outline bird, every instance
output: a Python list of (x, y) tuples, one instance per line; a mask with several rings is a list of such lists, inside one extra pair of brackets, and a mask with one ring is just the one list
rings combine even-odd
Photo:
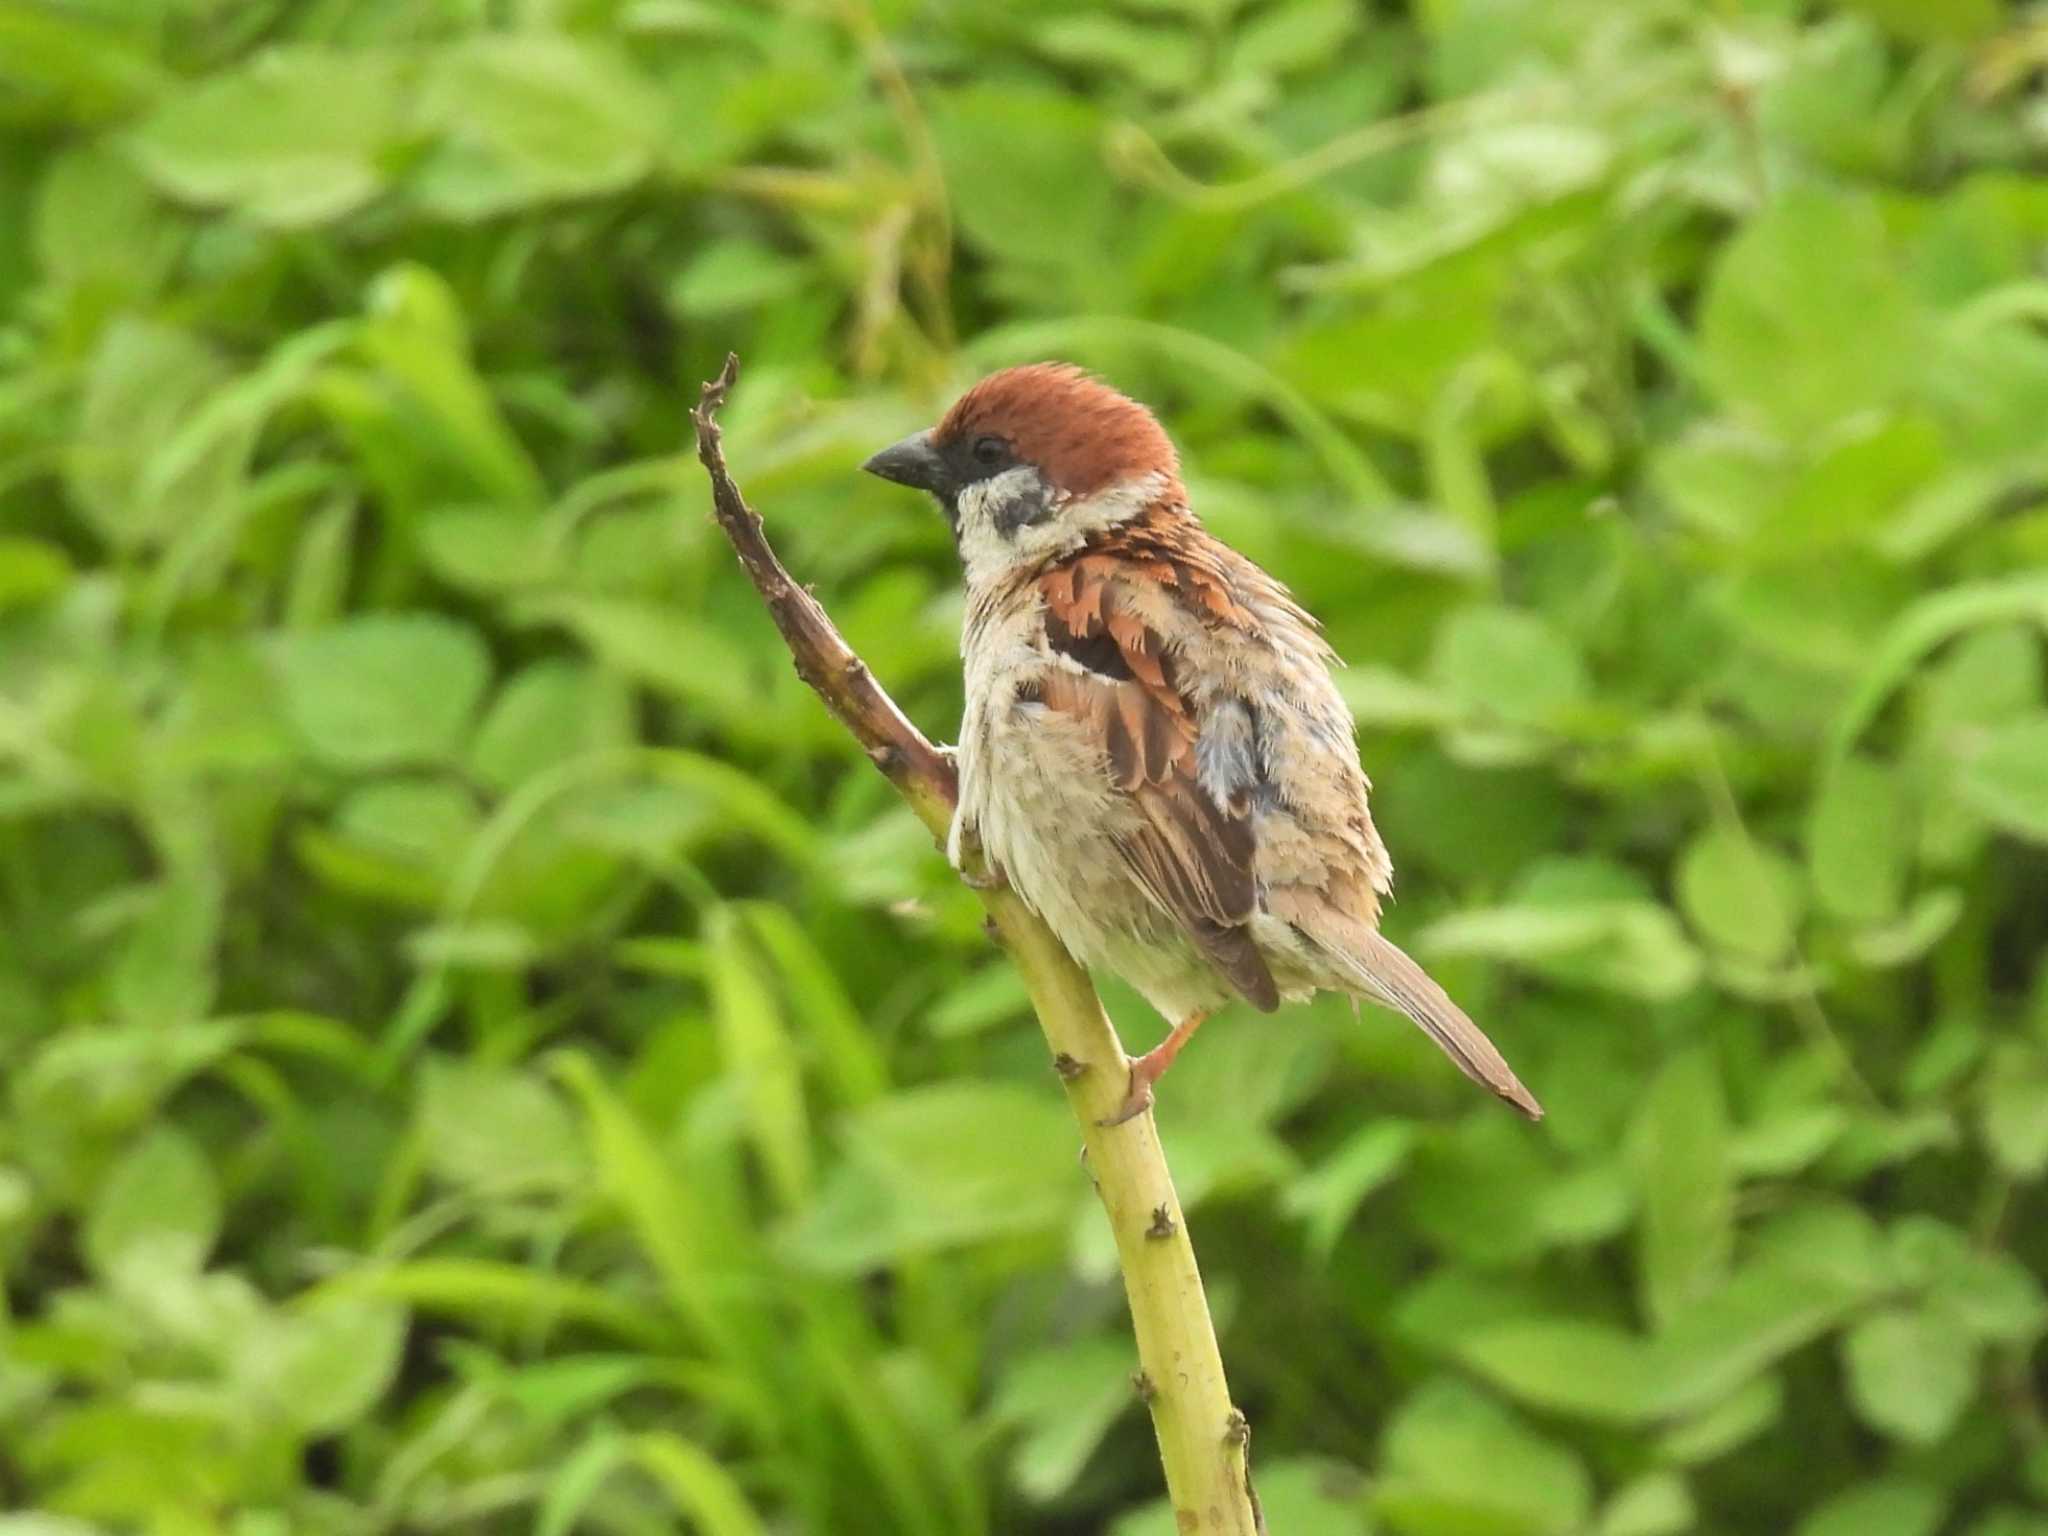
[(1155, 1085), (1206, 1018), (1236, 998), (1267, 1014), (1326, 990), (1389, 1007), (1416, 1023), (1466, 1075), (1533, 1121), (1544, 1112), (1487, 1036), (1417, 963), (1378, 931), (1382, 904), (1391, 894), (1392, 862), (1373, 820), (1352, 717), (1331, 675), (1337, 661), (1317, 622), (1275, 577), (1207, 531), (1191, 507), (1173, 442), (1150, 409), (1072, 363), (1047, 362), (1007, 368), (975, 382), (934, 425), (873, 454), (865, 471), (935, 497), (951, 528), (966, 589), (961, 641), (966, 703), (955, 755), (960, 790), (946, 848), (955, 869), (980, 859), (1039, 915), (1080, 963), (1122, 976), (1171, 1026), (1161, 1044), (1132, 1060), (1125, 1096), (1107, 1126), (1150, 1110)]

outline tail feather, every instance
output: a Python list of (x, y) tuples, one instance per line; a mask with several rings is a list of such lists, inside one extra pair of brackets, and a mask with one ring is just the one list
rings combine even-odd
[(1375, 930), (1341, 956), (1367, 996), (1398, 1011), (1422, 1028), (1468, 1077), (1491, 1091), (1532, 1121), (1543, 1118), (1543, 1107), (1522, 1083), (1487, 1036), (1416, 962)]

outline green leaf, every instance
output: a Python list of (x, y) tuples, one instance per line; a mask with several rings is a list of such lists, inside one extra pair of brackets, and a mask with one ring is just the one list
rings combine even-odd
[(81, 415), (65, 446), (67, 486), (96, 532), (121, 549), (152, 545), (231, 498), (242, 467), (234, 444), (203, 455), (167, 483), (150, 479), (175, 437), (227, 374), (212, 350), (184, 332), (148, 321), (123, 318), (106, 328), (88, 366)]
[(289, 227), (322, 223), (352, 212), (383, 189), (386, 163), (400, 135), (399, 76), (393, 61), (370, 54), (294, 48), (264, 54), (250, 67), (201, 81), (158, 108), (138, 129), (132, 141), (139, 163), (161, 189), (173, 196), (208, 205), (228, 205), (255, 221)]
[(1539, 1196), (1535, 1212), (1538, 1230), (1560, 1245), (1584, 1245), (1603, 1241), (1619, 1233), (1633, 1217), (1637, 1201), (1632, 1181), (1615, 1162), (1595, 1162), (1580, 1167), (1548, 1183)]
[(1613, 991), (1649, 1000), (1667, 1000), (1684, 994), (1699, 982), (1704, 962), (1667, 909), (1645, 898), (1641, 886), (1615, 867), (1595, 860), (1548, 860), (1533, 865), (1516, 890), (1513, 904), (1460, 912), (1430, 925), (1420, 936), (1420, 947), (1437, 956), (1480, 955), (1519, 963), (1561, 981)]
[(1893, 1260), (1905, 1284), (1923, 1288), (1929, 1303), (1948, 1312), (1975, 1336), (1988, 1342), (2025, 1344), (2048, 1328), (2048, 1301), (2039, 1278), (2011, 1253), (1981, 1249), (1958, 1229), (1929, 1217), (1915, 1215), (1902, 1218), (1890, 1232)]
[(1827, 1152), (1846, 1129), (1850, 1116), (1837, 1104), (1811, 1104), (1790, 1108), (1742, 1128), (1730, 1145), (1730, 1163), (1742, 1173), (1784, 1177), (1806, 1169)]
[[(1361, 1498), (1362, 1479), (1352, 1468), (1315, 1458), (1293, 1457), (1261, 1463), (1256, 1484), (1260, 1510), (1269, 1531), (1314, 1532), (1324, 1536), (1370, 1536), (1371, 1529)], [(1172, 1536), (1179, 1536), (1178, 1526), (1167, 1527)]]
[(1287, 0), (1251, 16), (1235, 28), (1229, 66), (1232, 73), (1259, 76), (1282, 74), (1310, 68), (1329, 57), (1353, 34), (1362, 19), (1342, 0)]
[(287, 715), (312, 754), (332, 767), (357, 770), (451, 759), (458, 752), (489, 678), (490, 658), (475, 632), (455, 619), (424, 614), (364, 614), (330, 627), (281, 637), (275, 650)]
[(674, 1347), (676, 1331), (666, 1317), (643, 1298), (616, 1297), (603, 1288), (518, 1264), (479, 1259), (433, 1258), (392, 1265), (371, 1265), (348, 1271), (321, 1288), (337, 1296), (389, 1298), (431, 1312), (491, 1325), (515, 1325), (543, 1332), (566, 1323), (607, 1333), (648, 1351), (660, 1352)]
[(1855, 1325), (1843, 1338), (1843, 1352), (1850, 1399), (1859, 1415), (1872, 1427), (1911, 1444), (1926, 1444), (1941, 1439), (1954, 1425), (1977, 1392), (1977, 1346), (1960, 1324), (1933, 1310), (1894, 1308), (1872, 1314)]
[(181, 234), (178, 220), (168, 215), (131, 157), (102, 142), (87, 142), (57, 157), (43, 180), (34, 210), (33, 244), (42, 273), (56, 284), (85, 288), (106, 285), (117, 291), (153, 293), (176, 255)]
[(541, 475), (476, 368), (462, 301), (444, 277), (417, 262), (400, 262), (379, 273), (368, 292), (365, 317), (353, 339), (368, 373), (330, 369), (314, 397), (356, 434), (365, 468), (378, 475), (399, 511), (443, 503), (491, 502), (512, 519), (537, 509), (546, 495)]
[[(1995, 1510), (1967, 1528), (1966, 1536), (2048, 1536), (2048, 1518), (2007, 1506)], [(2038, 1473), (2034, 1479), (2035, 1485), (2039, 1485), (2040, 1479)]]
[(1658, 1442), (1661, 1455), (1681, 1464), (1692, 1465), (1714, 1461), (1754, 1438), (1777, 1421), (1783, 1407), (1784, 1392), (1776, 1375), (1756, 1376), (1725, 1397), (1668, 1430)]
[(1597, 1528), (1598, 1536), (1678, 1536), (1693, 1529), (1698, 1516), (1689, 1486), (1681, 1476), (1670, 1472), (1652, 1472), (1639, 1477), (1616, 1492), (1604, 1510)]
[(969, 975), (925, 1013), (922, 1023), (937, 1038), (948, 1038), (975, 1034), (1031, 1015), (1029, 991), (1015, 967), (1001, 960)]
[(1286, 1189), (1282, 1206), (1287, 1215), (1305, 1221), (1309, 1247), (1326, 1261), (1362, 1203), (1376, 1190), (1399, 1175), (1416, 1141), (1416, 1126), (1406, 1121), (1379, 1121), (1360, 1128), (1318, 1167), (1294, 1180)]
[[(1795, 677), (1816, 672), (1830, 678), (1851, 675), (1863, 666), (1880, 639), (1886, 624), (1911, 593), (1906, 577), (1896, 569), (1856, 550), (1842, 550), (1814, 568), (1800, 561), (1751, 565), (1710, 585), (1705, 598), (1711, 611), (1765, 661), (1789, 668)], [(1788, 700), (1781, 706), (1806, 731), (1833, 694)], [(1771, 684), (1769, 675), (1729, 679), (1730, 690)]]
[[(766, 902), (751, 902), (740, 907), (755, 940), (762, 946), (823, 1078), (844, 1105), (864, 1104), (886, 1092), (890, 1073), (881, 1050), (831, 964), (792, 914), (782, 907)], [(1014, 974), (1014, 968), (1004, 965), (995, 968)]]
[[(1854, 8), (1873, 17), (1889, 31), (1907, 43), (1966, 42), (1984, 38), (1997, 31), (2007, 18), (1997, 0), (1949, 0), (1938, 6), (1926, 6), (1911, 0), (1848, 0)], [(1873, 1529), (1872, 1536), (1895, 1536), (1891, 1528)], [(1848, 1536), (1847, 1530), (1827, 1532), (1827, 1536)], [(1802, 1530), (1801, 1536), (1815, 1536)]]
[(531, 665), (509, 679), (496, 694), (470, 746), (468, 762), (473, 775), (501, 792), (582, 755), (625, 747), (633, 741), (631, 702), (616, 680), (590, 667), (566, 660), (547, 660)]
[(491, 595), (536, 587), (561, 578), (564, 558), (542, 519), (528, 513), (496, 507), (457, 506), (436, 509), (423, 517), (418, 532), (423, 557), (436, 574), (452, 585)]
[(1078, 1196), (1070, 1177), (1073, 1131), (1070, 1118), (1056, 1097), (1008, 1084), (969, 1081), (944, 1082), (883, 1097), (858, 1111), (846, 1124), (846, 1157), (809, 1213), (790, 1235), (794, 1250), (805, 1262), (835, 1272), (853, 1272), (893, 1258), (1023, 1233), (1054, 1231), (1064, 1223)]
[(223, 1204), (214, 1171), (198, 1145), (175, 1126), (165, 1125), (150, 1132), (115, 1163), (101, 1182), (86, 1218), (82, 1246), (89, 1261), (102, 1278), (140, 1274), (153, 1270), (196, 1271), (204, 1264), (220, 1234)]
[(1910, 964), (1925, 955), (1953, 928), (1965, 909), (1961, 892), (1945, 887), (1922, 892), (1898, 921), (1884, 927), (1863, 930), (1853, 937), (1850, 945), (1857, 958), (1865, 964), (1881, 968)]
[(587, 1177), (588, 1166), (568, 1112), (555, 1092), (528, 1072), (511, 1067), (429, 1060), (421, 1079), (417, 1119), (427, 1165), (438, 1177), (488, 1195), (529, 1187), (571, 1188)]
[(1680, 856), (1675, 883), (1680, 905), (1695, 930), (1713, 943), (1746, 958), (1770, 963), (1784, 958), (1793, 947), (1804, 891), (1796, 868), (1774, 849), (1760, 845), (1736, 828), (1717, 825), (1693, 838)]
[(1201, 64), (1198, 42), (1185, 29), (1084, 11), (1069, 16), (1049, 18), (1032, 32), (1035, 45), (1052, 58), (1068, 64), (1096, 67), (1127, 78), (1134, 84), (1160, 93), (1187, 89), (1200, 74)]
[(521, 607), (521, 617), (527, 622), (565, 625), (602, 660), (626, 676), (716, 713), (728, 726), (760, 717), (761, 697), (754, 660), (729, 634), (665, 605), (634, 600), (558, 596)]
[(1460, 1357), (1480, 1375), (1533, 1407), (1620, 1424), (1646, 1423), (1663, 1415), (1667, 1404), (1654, 1355), (1639, 1338), (1607, 1325), (1586, 1320), (1533, 1318), (1478, 1329), (1460, 1346)]
[(1829, 1156), (1826, 1166), (1839, 1175), (1859, 1178), (1874, 1170), (1898, 1165), (1931, 1150), (1950, 1150), (1960, 1145), (1962, 1137), (1956, 1116), (1943, 1107), (1931, 1106), (1894, 1115), (1868, 1113), (1855, 1117)]
[(363, 1418), (392, 1386), (400, 1366), (408, 1322), (404, 1309), (384, 1301), (335, 1297), (280, 1316), (274, 1330), (261, 1330), (247, 1341), (243, 1356), (244, 1380), (263, 1394), (266, 1409), (309, 1437), (338, 1432)]
[(1810, 809), (1807, 831), (1809, 869), (1815, 895), (1822, 907), (1847, 921), (1879, 924), (1899, 915), (1910, 864), (1911, 844), (1904, 791), (1894, 770), (1867, 758), (1852, 756), (1830, 766)]
[(2000, 725), (1986, 734), (1977, 748), (1958, 769), (1955, 782), (1960, 797), (2003, 831), (2036, 843), (2048, 844), (2048, 711), (2035, 711), (2029, 716)]
[(1887, 249), (1883, 226), (1871, 202), (1811, 184), (1790, 189), (1745, 225), (1721, 253), (1707, 282), (1700, 324), (1702, 354), (1709, 379), (1724, 398), (1753, 411), (1767, 424), (1795, 438), (1892, 399), (1905, 387), (1920, 349), (1921, 323)]
[(125, 115), (167, 84), (166, 72), (159, 68), (135, 34), (105, 23), (122, 13), (112, 9), (95, 18), (90, 12), (74, 17), (60, 10), (35, 4), (11, 3), (0, 7), (0, 81), (19, 89), (29, 107), (39, 107), (53, 119), (92, 121)]
[(1589, 682), (1582, 662), (1567, 640), (1537, 614), (1504, 607), (1478, 607), (1461, 610), (1439, 629), (1431, 661), (1432, 680), (1486, 720), (1531, 727), (1553, 725), (1586, 696)]
[(104, 1528), (62, 1515), (38, 1513), (23, 1514), (0, 1514), (0, 1536), (104, 1536)]
[(664, 110), (645, 82), (624, 60), (596, 44), (565, 35), (528, 31), (475, 35), (433, 59), (421, 94), (420, 115), (442, 138), (412, 179), (412, 192), (432, 211), (458, 219), (480, 219), (558, 199), (619, 192), (650, 170)]
[(635, 1437), (631, 1444), (632, 1457), (668, 1497), (674, 1508), (688, 1519), (690, 1528), (710, 1536), (769, 1536), (769, 1528), (730, 1474), (700, 1447), (673, 1434), (655, 1431)]
[(465, 1376), (488, 1384), (490, 1391), (515, 1406), (534, 1423), (554, 1427), (571, 1426), (591, 1412), (635, 1390), (669, 1379), (667, 1363), (623, 1353), (568, 1353), (527, 1364), (509, 1365), (487, 1348), (468, 1347), (459, 1363)]
[(754, 1148), (781, 1209), (795, 1209), (808, 1198), (813, 1178), (810, 1125), (802, 1084), (799, 1058), (789, 1025), (761, 967), (737, 913), (722, 906), (706, 916), (706, 938), (711, 947), (708, 979), (727, 1085), (740, 1103)]
[(1391, 667), (1365, 665), (1347, 667), (1335, 674), (1336, 686), (1361, 726), (1444, 728), (1456, 723), (1461, 712), (1457, 700), (1446, 697), (1442, 690), (1411, 679)]
[(219, 889), (211, 875), (198, 874), (165, 882), (143, 906), (108, 976), (110, 1002), (119, 1017), (159, 1028), (170, 1022), (196, 1021), (210, 1011), (218, 990), (218, 954), (223, 916)]
[[(2042, 702), (2045, 669), (2036, 629), (2020, 623), (1996, 622), (1960, 636), (1926, 672), (1915, 689), (1919, 735), (1930, 750), (1959, 757), (1985, 731), (2037, 710)], [(2040, 629), (2048, 629), (2048, 585), (2041, 588), (2037, 618)], [(2003, 610), (2012, 594), (2001, 589), (1996, 606)], [(2032, 589), (2017, 594), (2025, 602)]]
[[(1082, 266), (1101, 248), (1097, 232), (1104, 229), (1114, 183), (1104, 174), (1100, 119), (1080, 97), (1050, 89), (982, 84), (940, 97), (933, 111), (933, 132), (947, 169), (954, 213), (967, 240), (1000, 262)], [(986, 174), (990, 166), (1003, 166), (1002, 176)]]
[(1042, 1503), (1056, 1499), (1071, 1488), (1117, 1419), (1132, 1409), (1137, 1400), (1132, 1383), (1132, 1348), (1126, 1339), (1093, 1336), (1023, 1356), (1007, 1369), (997, 1389), (991, 1411), (999, 1421), (1022, 1432), (1010, 1456), (1011, 1476), (1029, 1499)]
[(38, 539), (21, 539), (7, 535), (0, 538), (0, 613), (12, 608), (24, 608), (60, 590), (72, 574), (72, 561), (68, 561), (61, 550)]
[(1853, 545), (1876, 547), (1891, 533), (1892, 518), (1907, 510), (1914, 493), (1942, 484), (1940, 477), (1947, 466), (1943, 434), (1932, 420), (1920, 414), (1904, 414), (1846, 423), (1801, 473), (1782, 504), (1766, 509), (1748, 543), (1749, 551), (1766, 558), (1811, 560)]
[(1799, 1523), (1794, 1536), (1934, 1536), (1947, 1511), (1948, 1500), (1943, 1492), (1924, 1483), (1889, 1477), (1848, 1489), (1812, 1511)]
[(711, 244), (682, 267), (666, 291), (668, 307), (689, 320), (703, 320), (791, 298), (805, 287), (812, 270), (803, 262), (747, 239), (731, 239)]
[(1882, 1231), (1865, 1209), (1846, 1201), (1814, 1199), (1790, 1205), (1757, 1226), (1753, 1245), (1758, 1258), (1781, 1262), (1826, 1283), (1836, 1284), (1870, 1297), (1893, 1287), (1896, 1277), (1885, 1250)]
[(628, 1460), (629, 1442), (613, 1425), (601, 1423), (572, 1451), (559, 1459), (549, 1473), (546, 1490), (535, 1516), (534, 1536), (572, 1536), (603, 1484), (617, 1468)]
[[(458, 785), (441, 779), (405, 777), (374, 780), (350, 791), (341, 802), (334, 817), (335, 830), (367, 852), (431, 870), (437, 875), (454, 865), (476, 833), (479, 817), (470, 795)], [(425, 883), (438, 890), (438, 880)]]
[(745, 1256), (741, 1241), (700, 1182), (681, 1177), (628, 1108), (605, 1083), (593, 1065), (581, 1055), (565, 1054), (556, 1059), (556, 1070), (583, 1110), (591, 1156), (607, 1193), (624, 1210), (638, 1244), (661, 1279), (672, 1305), (702, 1337), (727, 1355), (744, 1358), (751, 1344), (729, 1299), (738, 1297), (736, 1271)]
[(290, 590), (286, 602), (282, 627), (293, 630), (318, 628), (336, 621), (345, 606), (357, 526), (357, 508), (344, 498), (329, 503), (309, 520), (294, 555)]
[(1408, 1397), (1386, 1432), (1373, 1504), (1395, 1530), (1420, 1533), (1476, 1530), (1554, 1536), (1580, 1529), (1591, 1515), (1591, 1481), (1577, 1457), (1528, 1430), (1519, 1420), (1486, 1397), (1461, 1384), (1437, 1380)]
[(2008, 1044), (1995, 1055), (1984, 1080), (1981, 1121), (1984, 1138), (1997, 1162), (2016, 1178), (2033, 1181), (2048, 1171), (2048, 1054), (2020, 1044)]
[(1669, 1324), (1723, 1280), (1732, 1253), (1734, 1182), (1731, 1169), (1725, 1098), (1714, 1059), (1706, 1050), (1694, 1050), (1673, 1060), (1649, 1085), (1631, 1128), (1630, 1152), (1643, 1218), (1639, 1236), (1638, 1271), (1644, 1311), (1654, 1323)]
[[(1985, 701), (2000, 693), (2010, 694), (2028, 674), (2039, 677), (2038, 651), (2023, 651), (2014, 643), (2025, 638), (2009, 627), (2021, 619), (2048, 629), (2048, 576), (2030, 572), (1941, 589), (1918, 599), (1886, 628), (1863, 667), (1863, 674), (1830, 731), (1830, 752), (1837, 757), (1846, 754), (1880, 711), (1886, 698), (1907, 679), (1922, 657), (1941, 643), (1974, 629), (1996, 626), (2007, 638), (1981, 653), (1966, 645), (1949, 661), (1952, 668), (1969, 663), (1961, 691), (1964, 701)], [(2025, 702), (2038, 706), (2038, 683), (2025, 695)]]
[(1801, 1264), (1796, 1258), (1773, 1257), (1756, 1260), (1737, 1270), (1727, 1282), (1675, 1316), (1652, 1343), (1674, 1412), (1698, 1412), (1750, 1383), (1766, 1368), (1831, 1329), (1869, 1294), (1864, 1286), (1835, 1273)]
[(1766, 512), (1790, 494), (1794, 467), (1786, 448), (1764, 433), (1737, 428), (1717, 419), (1699, 424), (1656, 452), (1649, 466), (1652, 484), (1683, 520), (1704, 536), (1733, 543), (1750, 541)]

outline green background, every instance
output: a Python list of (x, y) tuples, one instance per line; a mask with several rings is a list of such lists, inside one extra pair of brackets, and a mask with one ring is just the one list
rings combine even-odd
[[(1285, 579), (1329, 627), (1401, 879), (1388, 925), (1483, 1021), (1551, 1111), (1532, 1129), (1475, 1091), (1399, 1020), (1338, 1004), (1212, 1022), (1164, 1087), (1160, 1119), (1205, 1263), (1274, 1536), (2042, 1535), (2048, 1528), (2040, 1273), (2048, 1260), (2048, 281), (2048, 19), (1987, 0), (1616, 4), (1573, 0), (1136, 0), (1110, 7), (850, 0), (0, 0), (0, 1507), (0, 1533), (1170, 1533), (1106, 1233), (1021, 991), (934, 849), (798, 681), (707, 515), (684, 412), (730, 347), (745, 357), (727, 446), (785, 555), (929, 733), (958, 721), (956, 570), (941, 519), (855, 467), (998, 363), (1075, 358), (1162, 410), (1209, 525)], [(1134, 1048), (1161, 1028), (1127, 990), (1105, 995)]]

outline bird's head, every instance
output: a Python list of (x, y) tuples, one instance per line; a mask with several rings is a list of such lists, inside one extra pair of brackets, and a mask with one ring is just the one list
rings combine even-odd
[(1072, 365), (1047, 363), (1005, 369), (978, 382), (955, 403), (938, 425), (884, 449), (864, 463), (868, 472), (933, 494), (947, 514), (970, 585), (987, 584), (1021, 569), (1034, 569), (1084, 543), (1090, 535), (1163, 505), (1182, 506), (1177, 454), (1163, 429), (1147, 408)]

